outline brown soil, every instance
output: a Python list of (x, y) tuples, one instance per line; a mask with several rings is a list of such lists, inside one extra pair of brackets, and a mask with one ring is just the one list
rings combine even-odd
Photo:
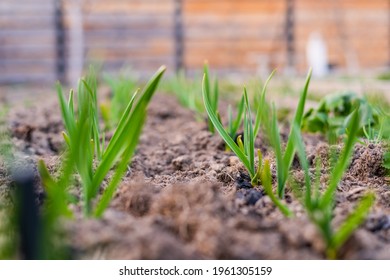
[[(192, 113), (178, 105), (173, 97), (157, 94), (151, 103), (147, 122), (131, 166), (111, 205), (101, 220), (77, 218), (67, 224), (73, 257), (79, 259), (204, 259), (324, 259), (324, 244), (316, 229), (309, 221), (302, 207), (289, 190), (285, 198), (296, 217), (289, 219), (284, 217), (260, 188), (251, 188), (245, 169), (234, 154), (224, 152), (224, 145), (220, 137), (209, 133), (205, 124), (195, 121)], [(356, 145), (352, 164), (338, 190), (335, 223), (339, 224), (353, 208), (357, 201), (369, 190), (376, 194), (377, 199), (367, 220), (353, 235), (341, 250), (341, 259), (390, 259), (390, 190), (385, 171), (381, 166), (383, 152), (380, 145)], [(42, 157), (50, 166), (54, 166), (62, 145), (61, 131), (62, 125), (57, 104), (54, 97), (43, 103), (26, 108), (14, 108), (9, 116), (14, 145), (33, 162)], [(327, 159), (329, 148), (318, 135), (305, 135), (310, 162), (314, 165), (315, 157), (320, 157), (322, 165), (322, 182), (326, 183), (329, 166)], [(256, 143), (273, 163), (272, 153), (263, 139), (258, 139)], [(298, 166), (294, 163), (293, 170), (295, 178), (303, 178)], [(0, 172), (0, 177), (6, 176)]]

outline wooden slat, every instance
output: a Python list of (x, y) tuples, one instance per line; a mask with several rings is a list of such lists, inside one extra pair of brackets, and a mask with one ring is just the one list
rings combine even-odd
[(53, 0), (41, 1), (37, 1), (39, 2), (33, 1), (16, 1), (8, 0), (10, 1), (3, 0), (0, 6), (0, 16), (6, 15), (10, 16), (15, 15), (40, 15), (51, 14), (54, 9)]
[(16, 76), (15, 73), (7, 74), (3, 74), (3, 72), (0, 76), (0, 84), (10, 84), (31, 83), (54, 83), (52, 82), (56, 80), (56, 78), (53, 74), (49, 73), (27, 73), (29, 74), (18, 73)]
[(42, 77), (46, 76), (52, 78), (55, 76), (55, 72), (52, 71), (54, 64), (49, 62), (45, 63), (44, 62), (40, 63), (31, 63), (25, 62), (20, 64), (0, 65), (0, 70), (1, 74), (0, 76), (4, 82), (5, 77), (9, 77), (16, 76), (12, 81), (19, 79), (19, 76), (24, 77), (23, 79), (30, 77), (34, 77), (38, 76)]
[(248, 0), (244, 1), (228, 0), (216, 0), (212, 1), (204, 0), (187, 0), (184, 5), (184, 9), (192, 13), (203, 13), (212, 10), (218, 11), (219, 14), (230, 13), (232, 12), (237, 13), (253, 13), (256, 11), (265, 13), (274, 12), (280, 12), (285, 6), (285, 1), (281, 0), (267, 1), (262, 1)]
[(88, 2), (88, 13), (113, 13), (132, 14), (151, 13), (155, 14), (168, 13), (172, 13), (173, 9), (173, 0), (150, 0), (144, 1), (140, 0), (124, 1), (116, 0), (112, 1), (98, 0), (94, 0)]

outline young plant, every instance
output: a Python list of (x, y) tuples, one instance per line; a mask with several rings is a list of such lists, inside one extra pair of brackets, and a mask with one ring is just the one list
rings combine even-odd
[(243, 116), (245, 108), (245, 99), (243, 95), (238, 105), (236, 118), (233, 119), (233, 117), (232, 108), (230, 104), (228, 107), (228, 122), (227, 131), (231, 138), (235, 139), (237, 135), (238, 130), (242, 124)]
[(66, 251), (59, 239), (63, 238), (63, 229), (60, 221), (64, 218), (72, 218), (73, 214), (68, 206), (71, 203), (75, 201), (69, 194), (69, 187), (73, 182), (74, 164), (73, 159), (70, 155), (69, 150), (60, 156), (62, 157), (61, 165), (59, 169), (59, 176), (55, 178), (51, 176), (44, 163), (41, 159), (38, 163), (38, 169), (45, 192), (46, 195), (42, 209), (43, 230), (42, 235), (44, 241), (41, 250), (45, 257), (51, 259), (64, 258), (66, 254)]
[[(285, 150), (283, 152), (277, 120), (276, 112), (273, 105), (272, 111), (266, 102), (265, 103), (264, 92), (262, 95), (262, 100), (261, 102), (262, 106), (258, 112), (259, 115), (263, 114), (263, 123), (264, 129), (276, 156), (277, 176), (277, 194), (279, 198), (283, 199), (285, 194), (285, 188), (289, 175), (290, 168), (293, 161), (296, 150), (292, 135), (296, 132), (293, 130), (300, 130), (301, 127), (306, 99), (311, 77), (311, 71), (309, 71), (304, 88), (301, 94), (295, 116), (293, 120)], [(259, 130), (260, 125), (255, 127)]]
[(122, 75), (118, 78), (107, 76), (104, 78), (109, 85), (111, 90), (111, 97), (109, 101), (101, 104), (100, 107), (102, 118), (105, 124), (105, 130), (108, 131), (117, 125), (126, 108), (128, 101), (132, 96), (132, 95), (137, 89), (137, 83), (135, 78), (131, 76), (126, 76)]
[[(235, 139), (229, 134), (229, 130), (224, 128), (217, 113), (210, 100), (210, 89), (207, 85), (207, 81), (209, 80), (209, 75), (208, 71), (205, 71), (203, 81), (203, 98), (205, 106), (209, 119), (228, 147), (233, 151), (243, 164), (247, 170), (251, 179), (251, 185), (258, 185), (261, 181), (267, 193), (269, 193), (271, 198), (286, 216), (291, 216), (292, 214), (288, 208), (280, 201), (275, 202), (272, 190), (272, 182), (268, 163), (268, 170), (267, 167), (267, 161), (264, 167), (263, 167), (261, 150), (257, 150), (258, 164), (256, 169), (255, 162), (255, 158), (256, 152), (254, 144), (255, 140), (255, 132), (250, 105), (246, 88), (245, 87), (243, 96), (244, 104), (243, 112), (244, 120), (244, 128), (243, 139), (239, 135), (236, 142), (232, 139)], [(256, 118), (255, 124), (260, 125), (260, 120)], [(262, 115), (258, 114), (259, 119)]]
[(271, 200), (279, 209), (286, 217), (291, 217), (294, 215), (293, 214), (289, 208), (283, 203), (281, 201), (274, 193), (272, 187), (272, 179), (271, 175), (270, 164), (268, 160), (265, 160), (264, 165), (261, 172), (261, 181), (264, 189), (266, 193), (270, 198)]
[[(41, 209), (36, 203), (37, 196), (34, 190), (36, 186), (35, 173), (31, 165), (24, 161), (24, 158), (17, 153), (12, 141), (7, 125), (7, 121), (6, 117), (7, 109), (3, 111), (0, 104), (0, 163), (5, 169), (9, 186), (6, 190), (0, 197), (0, 214), (2, 222), (0, 224), (0, 259), (11, 259), (15, 258), (34, 259), (57, 259), (64, 258), (66, 254), (61, 241), (63, 241), (61, 233), (61, 229), (57, 223), (53, 223), (51, 217), (59, 217), (58, 213), (62, 211), (62, 201), (55, 201), (55, 203), (50, 203), (50, 211), (47, 211), (48, 200), (52, 201), (53, 196), (50, 189), (46, 194), (44, 205)], [(57, 193), (55, 198), (62, 194)]]
[(193, 80), (188, 79), (183, 71), (181, 71), (171, 78), (164, 84), (164, 88), (167, 92), (172, 93), (175, 95), (179, 103), (184, 107), (189, 109), (194, 112), (197, 120), (202, 120), (204, 113), (204, 108), (202, 100), (201, 91), (201, 85)]
[(389, 146), (390, 146), (388, 142), (386, 145), (387, 151), (384, 153), (383, 158), (383, 164), (382, 164), (383, 166), (386, 170), (387, 171), (386, 174), (388, 177), (388, 181), (390, 181), (390, 151)]
[[(78, 108), (78, 112), (81, 117), (79, 119), (91, 119), (91, 138), (94, 150), (98, 159), (101, 161), (104, 150), (104, 141), (105, 137), (103, 133), (102, 137), (99, 125), (99, 117), (97, 95), (97, 80), (96, 73), (93, 67), (91, 66), (88, 74), (85, 79), (81, 80), (81, 83), (79, 83), (77, 98), (78, 98), (78, 104), (82, 104), (81, 108)], [(61, 89), (57, 91), (59, 95)], [(73, 106), (69, 109), (73, 110)], [(69, 140), (69, 137), (64, 138)], [(103, 139), (103, 141), (100, 140)]]
[[(107, 146), (98, 138), (97, 129), (98, 120), (96, 112), (97, 108), (96, 95), (87, 81), (81, 80), (78, 95), (78, 111), (75, 110), (73, 92), (71, 91), (68, 102), (66, 101), (60, 86), (58, 86), (58, 92), (65, 129), (64, 137), (68, 147), (70, 161), (80, 178), (83, 191), (83, 209), (86, 216), (93, 215), (97, 217), (101, 216), (108, 205), (125, 171), (137, 145), (146, 116), (146, 109), (152, 97), (165, 70), (165, 67), (161, 67), (146, 85), (137, 102), (135, 93), (130, 100)], [(40, 173), (43, 178), (46, 178), (46, 187), (53, 185), (60, 187), (50, 175), (43, 163), (41, 163)], [(108, 179), (108, 185), (100, 196), (99, 194), (104, 179)], [(114, 169), (111, 178), (106, 178), (111, 169)], [(97, 146), (100, 147), (101, 157), (98, 157), (98, 151)], [(94, 200), (98, 201), (93, 205)]]
[(384, 157), (384, 164), (383, 164), (385, 168), (386, 168), (390, 170), (390, 151), (386, 151), (388, 152), (385, 152)]
[[(241, 126), (243, 121), (244, 111), (246, 106), (245, 103), (245, 99), (244, 94), (240, 101), (237, 105), (237, 115), (233, 120), (232, 108), (229, 104), (228, 109), (228, 123), (226, 129), (225, 129), (231, 137), (232, 139), (236, 139), (238, 130)], [(274, 75), (275, 71), (273, 71), (268, 78), (264, 84), (261, 96), (257, 102), (257, 108), (255, 121), (254, 128), (254, 139), (256, 139), (260, 129), (260, 125), (263, 111), (266, 105), (265, 96), (266, 90), (269, 82)], [(221, 123), (220, 116), (218, 110), (218, 95), (219, 97), (218, 82), (216, 78), (213, 94), (214, 93), (211, 97), (209, 96), (211, 107), (220, 121)], [(209, 78), (209, 73), (207, 64), (205, 64), (204, 72), (207, 73), (206, 78), (206, 84), (207, 92), (211, 91), (208, 76)], [(213, 127), (212, 123), (209, 127)], [(228, 145), (227, 148), (228, 151)]]
[(356, 94), (352, 92), (346, 92), (344, 93), (330, 95), (323, 98), (316, 109), (312, 108), (305, 113), (303, 121), (303, 129), (309, 132), (319, 132), (327, 136), (329, 142), (333, 144), (342, 136), (345, 135), (349, 118), (354, 108), (359, 105), (359, 110), (361, 125), (359, 129), (359, 136), (363, 136), (363, 128), (376, 128), (378, 125), (378, 113), (365, 97), (360, 97)]
[(252, 124), (250, 108), (246, 90), (245, 88), (243, 97), (245, 101), (244, 116), (244, 144), (239, 137), (237, 144), (229, 133), (223, 126), (210, 99), (210, 89), (208, 85), (209, 77), (208, 71), (205, 71), (202, 86), (203, 84), (203, 91), (202, 89), (204, 103), (209, 119), (213, 126), (218, 132), (229, 148), (234, 152), (244, 165), (248, 171), (250, 176), (252, 180), (252, 184), (256, 184), (260, 174), (258, 170), (255, 169), (255, 154), (254, 143), (253, 124)]
[(379, 106), (373, 105), (373, 110), (377, 117), (375, 123), (373, 119), (369, 120), (367, 124), (362, 127), (363, 135), (369, 143), (378, 144), (385, 140), (386, 141), (390, 140), (390, 115), (386, 113), (384, 109)]
[(341, 226), (337, 230), (333, 228), (332, 221), (334, 217), (335, 197), (337, 187), (349, 165), (354, 146), (359, 128), (359, 110), (355, 109), (352, 114), (350, 122), (347, 129), (350, 133), (346, 139), (343, 150), (334, 166), (329, 178), (328, 186), (322, 194), (320, 191), (320, 170), (319, 161), (317, 161), (317, 168), (314, 183), (311, 180), (309, 172), (309, 165), (307, 161), (304, 145), (299, 129), (295, 129), (293, 133), (293, 137), (299, 158), (304, 171), (305, 185), (303, 191), (295, 183), (294, 189), (305, 208), (311, 221), (317, 226), (324, 240), (326, 247), (326, 254), (328, 258), (333, 259), (337, 257), (337, 253), (340, 248), (355, 230), (364, 220), (374, 200), (374, 194), (367, 194), (358, 204), (353, 212), (349, 215)]
[[(216, 116), (220, 119), (219, 113), (218, 111), (219, 93), (218, 80), (216, 79), (215, 78), (213, 90), (211, 88), (211, 84), (210, 80), (209, 69), (207, 63), (205, 63), (204, 68), (204, 76), (202, 86), (203, 97), (205, 93), (207, 95), (207, 99), (209, 102), (210, 108)], [(209, 131), (214, 134), (215, 130), (215, 128), (209, 114), (207, 110), (208, 115), (209, 115), (208, 122)]]
[[(203, 88), (198, 88), (198, 84), (186, 78), (184, 72), (180, 71), (164, 85), (166, 90), (175, 94), (180, 104), (185, 107), (190, 109), (195, 113), (198, 120), (203, 120), (205, 108), (204, 107), (201, 93)], [(232, 108), (229, 104), (227, 115), (228, 113), (228, 121), (227, 128), (229, 135), (233, 138), (237, 137), (237, 132), (241, 125), (242, 124), (244, 108), (244, 98), (242, 97), (237, 107), (237, 114), (234, 119), (233, 116)], [(213, 110), (220, 119), (218, 110), (219, 92), (219, 84), (216, 78), (212, 87), (209, 79), (208, 78), (206, 85), (210, 94), (209, 99), (213, 109)], [(207, 119), (209, 131), (213, 133), (215, 132), (214, 127), (211, 121)], [(209, 72), (208, 65), (204, 64), (204, 71), (207, 72), (209, 78)]]

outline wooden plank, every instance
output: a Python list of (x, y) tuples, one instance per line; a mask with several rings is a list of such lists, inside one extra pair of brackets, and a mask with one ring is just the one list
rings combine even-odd
[(1, 16), (8, 15), (6, 16), (27, 15), (32, 15), (30, 14), (41, 15), (49, 14), (53, 13), (54, 7), (55, 6), (51, 3), (54, 1), (49, 1), (49, 3), (45, 3), (39, 4), (40, 3), (35, 3), (35, 1), (24, 1), (21, 4), (22, 1), (8, 1), (2, 5), (0, 5), (0, 14)]
[(16, 66), (14, 67), (30, 67), (34, 66), (41, 67), (51, 67), (55, 63), (54, 59), (50, 57), (51, 58), (39, 59), (31, 58), (27, 59), (9, 58), (2, 58), (0, 61), (0, 67), (9, 68)]
[(279, 12), (284, 9), (286, 3), (282, 0), (266, 1), (254, 1), (248, 0), (244, 1), (226, 0), (216, 0), (212, 1), (202, 0), (186, 0), (184, 6), (184, 11), (192, 13), (203, 13), (212, 10), (216, 11), (220, 14), (231, 13), (253, 13), (253, 11), (260, 11), (265, 13), (274, 12)]
[[(174, 72), (174, 62), (171, 57), (168, 57), (164, 59), (144, 60), (129, 59), (127, 60), (110, 60), (102, 61), (102, 69), (105, 71), (117, 71), (121, 69), (130, 67), (130, 68), (135, 70), (138, 73), (145, 74), (146, 77), (148, 77), (162, 65), (166, 65), (169, 72)], [(95, 60), (92, 61), (95, 62)]]
[(38, 33), (36, 36), (24, 36), (26, 37), (21, 36), (5, 37), (0, 36), (0, 44), (4, 46), (19, 47), (25, 45), (25, 46), (34, 47), (44, 46), (51, 45), (55, 44), (55, 38), (52, 36), (46, 36), (44, 33), (43, 35)]
[(7, 29), (4, 28), (0, 29), (0, 38), (12, 38), (19, 37), (23, 38), (28, 37), (35, 37), (33, 38), (42, 37), (54, 37), (55, 32), (53, 28), (44, 27), (46, 28), (38, 29), (34, 29), (30, 30), (26, 29), (20, 30), (22, 29), (17, 30), (13, 30)]
[(16, 84), (27, 83), (31, 84), (36, 83), (41, 83), (52, 84), (54, 80), (55, 82), (55, 77), (53, 74), (47, 73), (29, 73), (25, 74), (21, 73), (15, 74), (16, 73), (4, 74), (2, 72), (2, 75), (0, 75), (0, 84)]
[[(0, 27), (5, 27), (10, 29), (13, 28), (25, 28), (29, 29), (37, 27), (41, 28), (53, 23), (54, 21), (54, 17), (52, 14), (40, 15), (29, 14), (27, 15), (11, 15), (7, 14), (5, 15), (1, 15), (0, 20)], [(27, 22), (28, 24), (25, 23)]]
[(98, 48), (87, 48), (87, 52), (90, 57), (94, 56), (99, 57), (103, 57), (108, 60), (114, 58), (120, 59), (122, 58), (124, 59), (136, 57), (134, 58), (147, 58), (152, 57), (150, 58), (158, 57), (163, 55), (167, 56), (171, 55), (173, 50), (171, 48), (167, 49), (159, 49), (161, 48), (153, 49), (142, 49), (142, 48), (130, 50), (126, 49), (118, 49), (114, 52), (105, 48), (96, 49)]
[(218, 30), (218, 36), (216, 36), (215, 30), (206, 29), (204, 30), (193, 30), (185, 32), (185, 38), (188, 40), (204, 40), (208, 41), (212, 40), (216, 42), (220, 40), (224, 41), (229, 39), (234, 40), (246, 40), (250, 41), (263, 40), (272, 40), (275, 38), (275, 34), (279, 33), (280, 28), (270, 28), (266, 30), (259, 31), (259, 29), (255, 28), (248, 28), (244, 30), (239, 28), (232, 28), (228, 29)]
[(106, 20), (103, 18), (98, 21), (84, 21), (84, 28), (89, 31), (90, 30), (98, 30), (102, 31), (104, 30), (127, 29), (133, 29), (142, 30), (146, 32), (153, 29), (172, 29), (173, 25), (172, 21), (167, 19), (149, 19), (149, 21), (146, 17), (142, 20), (132, 20), (128, 19), (120, 18), (116, 20)]
[(36, 75), (52, 77), (55, 76), (55, 71), (51, 70), (54, 69), (54, 64), (47, 64), (49, 65), (40, 64), (32, 65), (22, 64), (20, 65), (9, 65), (5, 67), (1, 65), (0, 66), (0, 70), (2, 74), (0, 76), (4, 77), (5, 76), (10, 76), (14, 75), (15, 77), (22, 76), (31, 76)]
[(233, 39), (229, 40), (208, 40), (186, 41), (186, 47), (194, 50), (199, 51), (205, 50), (206, 51), (212, 49), (218, 51), (230, 50), (239, 49), (246, 50), (257, 49), (261, 48), (268, 49), (272, 48), (275, 44), (271, 40), (265, 41), (258, 40), (254, 39), (248, 40), (238, 40)]
[(55, 56), (55, 49), (51, 47), (49, 48), (32, 48), (34, 49), (29, 48), (19, 49), (13, 48), (3, 49), (5, 48), (0, 48), (0, 59), (1, 57), (0, 65), (5, 58), (16, 60), (27, 60), (32, 58), (41, 60), (48, 59), (53, 59)]
[(91, 49), (104, 50), (115, 52), (119, 50), (124, 50), (131, 51), (141, 49), (146, 49), (150, 50), (161, 49), (165, 50), (168, 52), (173, 50), (173, 42), (169, 40), (160, 41), (158, 40), (148, 40), (144, 42), (140, 41), (135, 42), (127, 37), (126, 40), (122, 39), (121, 41), (117, 42), (118, 41), (112, 42), (108, 42), (103, 38), (99, 38), (99, 40), (89, 40), (85, 45), (87, 49)]
[(337, 1), (336, 4), (332, 1), (324, 0), (318, 0), (314, 1), (310, 0), (296, 0), (297, 5), (297, 9), (327, 9), (329, 10), (339, 8), (339, 7), (349, 9), (351, 8), (356, 9), (365, 9), (369, 8), (374, 9), (388, 9), (388, 0), (374, 0), (370, 1), (366, 0), (347, 0)]
[(86, 41), (91, 40), (98, 38), (105, 38), (105, 40), (119, 39), (126, 37), (133, 37), (138, 39), (136, 40), (142, 40), (149, 37), (154, 38), (168, 38), (172, 36), (173, 30), (156, 28), (156, 29), (147, 30), (127, 29), (102, 30), (89, 30), (85, 32), (85, 37)]
[(256, 13), (249, 15), (238, 14), (232, 15), (221, 15), (210, 13), (206, 13), (201, 15), (196, 15), (190, 14), (185, 16), (184, 22), (190, 27), (194, 28), (198, 28), (198, 26), (202, 26), (207, 24), (215, 26), (228, 26), (232, 25), (251, 26), (256, 26), (264, 24), (267, 24), (267, 26), (272, 26), (272, 24), (279, 22), (283, 22), (284, 20), (283, 14), (268, 14)]
[(94, 0), (89, 2), (88, 9), (89, 13), (109, 13), (134, 14), (132, 13), (138, 14), (147, 12), (148, 13), (158, 14), (165, 13), (172, 13), (173, 9), (173, 0), (159, 0), (137, 1), (139, 0), (125, 1), (118, 0), (114, 1)]

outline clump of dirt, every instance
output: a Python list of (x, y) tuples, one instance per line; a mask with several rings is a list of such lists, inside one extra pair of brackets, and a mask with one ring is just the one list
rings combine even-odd
[[(369, 143), (368, 145), (356, 144), (348, 172), (346, 173), (357, 181), (366, 183), (378, 179), (386, 179), (387, 170), (383, 166), (383, 161), (384, 149), (382, 145)], [(322, 170), (328, 170), (332, 168), (337, 161), (343, 147), (340, 145), (330, 146), (324, 143), (320, 143), (317, 147), (314, 153), (309, 156), (309, 161), (312, 166), (315, 166), (315, 161), (317, 157), (319, 158)]]
[(224, 229), (222, 222), (228, 215), (226, 203), (218, 191), (217, 187), (203, 184), (197, 185), (177, 185), (167, 187), (156, 200), (152, 208), (151, 215), (155, 215), (162, 216), (166, 222), (170, 226), (172, 230), (179, 238), (188, 242), (192, 242), (195, 246), (202, 254), (210, 257), (216, 254), (215, 251), (220, 249), (220, 242), (224, 242), (219, 237)]
[(123, 212), (114, 211), (110, 209), (104, 215), (102, 219), (98, 220), (88, 220), (80, 219), (68, 225), (68, 231), (71, 232), (69, 242), (75, 259), (199, 259), (200, 256), (195, 253), (194, 250), (176, 238), (152, 219), (138, 219)]
[[(262, 203), (248, 204), (251, 208), (244, 210), (239, 204), (240, 196), (226, 196), (221, 193), (219, 186), (206, 183), (168, 186), (157, 192), (150, 191), (147, 195), (139, 184), (132, 187), (123, 187), (112, 207), (122, 209), (134, 217), (134, 221), (124, 219), (122, 223), (127, 235), (124, 241), (122, 228), (112, 232), (113, 225), (100, 225), (103, 230), (97, 231), (98, 224), (111, 223), (112, 217), (91, 223), (84, 223), (76, 222), (77, 226), (72, 224), (72, 236), (77, 236), (82, 233), (89, 235), (88, 242), (78, 241), (76, 247), (83, 252), (102, 252), (102, 248), (97, 249), (96, 246), (102, 246), (106, 241), (109, 245), (104, 245), (104, 257), (107, 258), (111, 249), (106, 248), (116, 242), (125, 242), (121, 247), (120, 253), (131, 244), (142, 244), (152, 227), (155, 235), (150, 237), (155, 242), (153, 246), (159, 248), (159, 243), (177, 239), (177, 243), (171, 255), (158, 255), (158, 258), (175, 258), (177, 244), (181, 244), (179, 248), (191, 248), (192, 258), (197, 257), (216, 259), (250, 259), (265, 258), (272, 259), (295, 258), (321, 258), (320, 253), (311, 254), (309, 250), (296, 250), (303, 244), (297, 240), (304, 240), (305, 246), (310, 247), (313, 242), (313, 235), (318, 242), (318, 236), (314, 233), (310, 234), (303, 230), (306, 240), (300, 236), (301, 230), (296, 232), (293, 238), (287, 227), (277, 223), (284, 219), (273, 207), (271, 211), (275, 214), (273, 219), (256, 214), (256, 209), (262, 208)], [(156, 258), (156, 252), (147, 247), (142, 249), (137, 248), (131, 257), (127, 254), (126, 258)], [(141, 232), (146, 232), (145, 236), (137, 234), (130, 224)], [(143, 199), (139, 200), (135, 198), (148, 196), (146, 207)], [(290, 247), (291, 255), (285, 254), (284, 247)], [(148, 211), (133, 211), (140, 206)], [(122, 208), (129, 204), (133, 206), (126, 209)], [(121, 213), (116, 215), (129, 216)], [(129, 196), (128, 200), (122, 199)], [(271, 205), (269, 201), (264, 203)]]
[[(386, 177), (387, 170), (383, 166), (383, 160), (384, 150), (381, 144), (371, 144), (365, 145), (357, 144), (355, 148), (349, 172), (349, 175), (361, 182), (367, 183), (372, 181), (376, 179), (382, 180)], [(383, 185), (383, 181), (378, 183)]]
[(58, 104), (55, 100), (49, 98), (49, 99), (45, 101), (45, 106), (42, 106), (42, 103), (33, 103), (28, 108), (22, 107), (15, 110), (11, 110), (9, 118), (10, 120), (10, 128), (13, 138), (14, 145), (21, 151), (29, 155), (37, 155), (41, 156), (46, 155), (54, 155), (61, 151), (63, 143), (62, 133), (63, 127), (61, 116), (58, 109)]
[(152, 186), (147, 184), (137, 183), (131, 184), (126, 184), (121, 187), (117, 193), (112, 203), (112, 207), (121, 211), (129, 213), (136, 217), (141, 217), (147, 214), (149, 214), (152, 203), (158, 193), (158, 189)]

